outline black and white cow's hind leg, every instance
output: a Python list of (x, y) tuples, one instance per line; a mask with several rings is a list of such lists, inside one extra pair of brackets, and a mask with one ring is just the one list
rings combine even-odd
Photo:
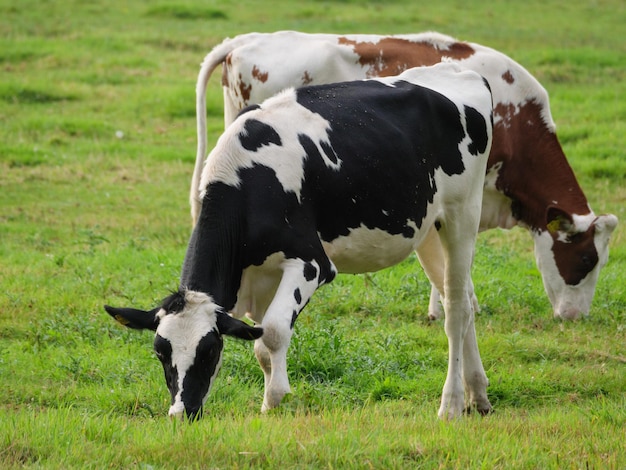
[[(431, 280), (431, 291), (429, 299), (428, 312), (428, 318), (434, 321), (442, 318), (444, 314), (441, 303), (442, 301), (440, 293), (438, 289)], [(437, 250), (435, 247), (434, 249), (424, 250), (425, 255), (424, 256), (428, 258), (430, 262), (438, 264), (441, 268), (442, 275), (443, 277), (443, 254), (439, 255), (437, 254)], [(470, 278), (469, 291), (470, 300), (475, 314), (480, 311), (480, 306), (474, 290), (474, 286), (472, 281)], [(420, 256), (420, 261), (422, 261), (419, 251), (418, 252), (418, 256)]]
[(264, 398), (262, 408), (263, 412), (278, 406), (285, 395), (291, 392), (287, 372), (287, 352), (293, 332), (293, 327), (298, 315), (306, 305), (317, 288), (325, 282), (325, 277), (321, 273), (320, 266), (315, 261), (309, 262), (298, 259), (288, 259), (283, 262), (283, 273), (276, 293), (266, 312), (262, 322), (264, 336), (255, 342), (255, 354), (264, 373), (265, 383)]
[[(443, 311), (441, 307), (441, 296), (437, 288), (431, 285), (431, 293), (429, 298), (428, 315), (429, 319), (434, 321), (440, 319), (444, 315)], [(469, 293), (471, 302), (475, 313), (480, 312), (480, 306), (474, 290), (473, 282), (470, 279), (470, 289)]]
[[(448, 372), (442, 395), (439, 418), (448, 419), (460, 416), (466, 408), (465, 392), (467, 392), (468, 406), (486, 414), (491, 408), (486, 392), (488, 383), (480, 357), (477, 344), (474, 323), (474, 314), (472, 302), (472, 287), (470, 274), (475, 236), (471, 236), (472, 231), (467, 229), (473, 225), (456, 223), (463, 217), (455, 217), (451, 210), (447, 216), (448, 223), (444, 222), (439, 232), (431, 231), (418, 251), (422, 264), (429, 278), (438, 289), (444, 293), (445, 329), (449, 345), (449, 355)], [(444, 264), (443, 272), (433, 261), (437, 259), (426, 255), (436, 248), (443, 254)]]
[[(466, 406), (467, 411), (475, 410), (482, 414), (488, 414), (491, 410), (491, 406), (487, 398), (486, 389), (488, 383), (479, 353), (477, 344), (474, 321), (474, 316), (478, 309), (470, 275), (469, 280), (468, 293), (472, 308), (470, 323), (467, 328), (463, 344), (463, 381), (465, 390)], [(432, 285), (432, 292), (437, 293), (437, 302), (439, 302), (439, 290), (444, 290), (444, 251), (439, 235), (433, 226), (425, 239), (417, 250), (418, 258)]]
[(486, 390), (489, 383), (480, 356), (477, 343), (474, 319), (474, 312), (471, 312), (471, 318), (466, 332), (464, 341), (463, 378), (466, 395), (466, 411), (470, 412), (474, 410), (483, 415), (488, 414), (493, 410), (487, 396)]
[[(439, 292), (443, 288), (444, 276), (444, 253), (438, 233), (434, 226), (433, 226), (416, 251), (420, 262), (431, 284), (431, 292), (429, 300), (428, 315), (429, 319), (434, 321), (444, 316), (440, 303), (442, 302), (441, 296)], [(480, 309), (471, 277), (470, 276), (468, 289), (468, 293), (474, 313), (478, 313)]]

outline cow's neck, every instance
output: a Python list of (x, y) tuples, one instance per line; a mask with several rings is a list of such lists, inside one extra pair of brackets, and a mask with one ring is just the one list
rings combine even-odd
[(239, 236), (241, 232), (241, 227), (235, 211), (213, 210), (216, 202), (205, 199), (200, 217), (193, 231), (188, 247), (183, 266), (180, 287), (205, 293), (211, 296), (214, 302), (227, 310), (232, 309), (235, 305), (243, 271), (241, 246)]
[[(502, 168), (496, 181), (496, 188), (512, 200), (511, 209), (513, 217), (522, 225), (536, 231), (544, 231), (548, 222), (546, 216), (549, 207), (555, 207), (571, 215), (575, 214), (580, 215), (588, 214), (590, 210), (587, 200), (575, 177), (572, 169), (566, 159), (556, 135), (542, 120), (541, 107), (537, 102), (529, 102), (516, 109), (507, 109), (507, 105), (499, 105), (495, 106), (496, 121), (493, 144), (488, 164), (490, 168), (502, 161)], [(507, 119), (513, 112), (516, 119)]]

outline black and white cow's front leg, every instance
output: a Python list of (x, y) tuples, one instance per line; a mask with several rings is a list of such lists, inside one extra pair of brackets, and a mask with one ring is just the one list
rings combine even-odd
[(293, 328), (298, 315), (306, 305), (315, 291), (324, 281), (320, 274), (319, 265), (315, 262), (309, 262), (298, 259), (287, 259), (282, 264), (283, 274), (275, 295), (263, 318), (262, 325), (264, 329), (264, 336), (255, 342), (255, 354), (264, 373), (265, 389), (262, 408), (263, 412), (278, 406), (285, 395), (291, 392), (287, 371), (287, 352), (293, 332)]

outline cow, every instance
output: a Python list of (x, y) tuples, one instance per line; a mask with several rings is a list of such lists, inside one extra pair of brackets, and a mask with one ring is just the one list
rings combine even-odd
[[(547, 92), (533, 76), (520, 65), (505, 55), (482, 45), (465, 42), (434, 32), (398, 36), (307, 34), (290, 31), (268, 34), (252, 33), (225, 40), (205, 57), (197, 81), (196, 93), (198, 148), (190, 195), (192, 217), (194, 225), (201, 205), (199, 182), (207, 147), (206, 112), (206, 86), (211, 73), (219, 65), (223, 65), (224, 117), (226, 125), (230, 124), (239, 110), (250, 104), (257, 103), (283, 89), (289, 87), (395, 75), (410, 67), (432, 65), (441, 61), (453, 61), (484, 76), (491, 84), (494, 103), (494, 133), (484, 190), (480, 230), (519, 226), (529, 231), (534, 241), (536, 262), (556, 318), (573, 319), (588, 315), (600, 271), (608, 260), (608, 242), (618, 220), (613, 214), (596, 215), (590, 207), (560, 146), (551, 114)], [(429, 308), (429, 316), (434, 319), (440, 316), (437, 290), (433, 288)]]
[[(431, 269), (426, 252), (424, 270), (444, 296), (445, 328), (449, 344), (449, 365), (438, 414), (443, 420), (458, 417), (464, 410), (464, 388), (469, 408), (485, 414), (492, 409), (486, 393), (487, 379), (479, 354), (469, 291), (473, 249), (478, 229), (486, 165), (492, 139), (492, 103), (488, 83), (476, 72), (461, 70), (456, 64), (439, 64), (432, 67), (409, 69), (399, 76), (286, 90), (256, 106), (249, 107), (227, 128), (208, 157), (202, 174), (203, 204), (186, 252), (178, 290), (152, 311), (104, 306), (108, 313), (127, 327), (155, 330), (154, 349), (163, 366), (171, 398), (170, 416), (194, 419), (199, 416), (221, 363), (224, 334), (255, 341), (254, 351), (266, 379), (262, 412), (278, 406), (289, 389), (286, 355), (296, 320), (317, 288), (332, 281), (338, 272), (359, 273), (375, 271), (397, 264), (415, 250), (441, 249), (445, 255), (444, 269)], [(246, 314), (259, 327), (251, 326), (240, 319)]]

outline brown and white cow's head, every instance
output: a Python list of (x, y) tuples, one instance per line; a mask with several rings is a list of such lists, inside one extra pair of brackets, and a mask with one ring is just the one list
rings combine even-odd
[(171, 395), (171, 404), (169, 415), (173, 417), (186, 417), (191, 420), (201, 415), (202, 409), (214, 380), (219, 371), (222, 359), (223, 341), (222, 336), (227, 335), (248, 340), (258, 339), (262, 334), (263, 329), (252, 327), (228, 315), (205, 294), (188, 290), (180, 290), (167, 297), (160, 306), (150, 311), (146, 311), (129, 308), (116, 308), (105, 306), (106, 311), (119, 322), (125, 326), (135, 329), (148, 329), (156, 332), (154, 343), (154, 350), (163, 367), (167, 385)]
[(555, 208), (549, 208), (546, 212), (547, 222), (545, 231), (532, 230), (535, 243), (535, 253), (537, 265), (541, 273), (546, 291), (553, 307), (555, 317), (569, 320), (588, 315), (600, 271), (608, 260), (608, 250), (609, 239), (617, 224), (617, 218), (612, 214), (596, 216), (592, 213), (582, 216), (574, 215), (573, 217)]

